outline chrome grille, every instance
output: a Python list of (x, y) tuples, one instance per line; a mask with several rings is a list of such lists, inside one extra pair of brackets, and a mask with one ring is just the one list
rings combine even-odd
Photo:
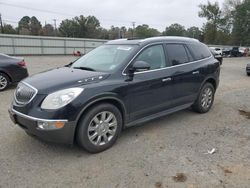
[(27, 104), (34, 98), (37, 93), (37, 89), (36, 89), (28, 84), (23, 82), (20, 82), (17, 87), (15, 93), (15, 100), (17, 104), (21, 104), (22, 105)]

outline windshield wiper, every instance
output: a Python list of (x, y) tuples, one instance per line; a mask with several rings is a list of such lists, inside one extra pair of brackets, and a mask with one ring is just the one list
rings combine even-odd
[(95, 69), (88, 67), (73, 67), (74, 69), (78, 69), (90, 71), (97, 71)]

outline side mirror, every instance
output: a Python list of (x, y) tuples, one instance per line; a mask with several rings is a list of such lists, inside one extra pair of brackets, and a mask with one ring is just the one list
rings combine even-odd
[(144, 61), (136, 61), (130, 69), (131, 74), (132, 73), (137, 72), (146, 71), (150, 69), (150, 67), (149, 63), (148, 63)]

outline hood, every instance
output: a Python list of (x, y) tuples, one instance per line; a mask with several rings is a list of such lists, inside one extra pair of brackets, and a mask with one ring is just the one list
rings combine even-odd
[(99, 82), (105, 79), (109, 76), (109, 74), (100, 72), (89, 71), (70, 68), (68, 67), (61, 67), (63, 68), (59, 68), (40, 73), (34, 75), (29, 77), (24, 80), (23, 81), (29, 84), (37, 89), (39, 94), (48, 94), (61, 89), (80, 86), (83, 85)]

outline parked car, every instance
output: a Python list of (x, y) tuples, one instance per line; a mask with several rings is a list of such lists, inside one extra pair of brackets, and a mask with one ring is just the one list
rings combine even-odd
[(241, 47), (240, 46), (239, 51), (242, 55), (243, 56), (245, 57), (249, 55), (248, 54), (249, 49), (246, 47)]
[(216, 89), (219, 83), (220, 67), (219, 62), (212, 55), (207, 46), (194, 39), (178, 37), (156, 37), (140, 40), (133, 40), (123, 39), (110, 41), (94, 50), (67, 66), (34, 75), (22, 81), (17, 88), (9, 111), (11, 119), (28, 133), (48, 141), (71, 144), (75, 141), (86, 150), (93, 153), (100, 152), (109, 148), (114, 144), (123, 128), (132, 126), (187, 108), (192, 107), (194, 111), (201, 113), (207, 113), (212, 106)]
[(225, 57), (230, 57), (231, 55), (232, 48), (228, 47), (229, 48), (223, 48), (222, 51), (222, 56)]
[(247, 64), (246, 71), (247, 75), (250, 76), (250, 64)]
[(13, 57), (3, 54), (0, 53), (0, 92), (4, 90), (11, 84), (17, 83), (28, 76), (28, 72), (26, 66), (26, 62), (25, 64), (24, 58)]
[(242, 57), (243, 55), (243, 53), (241, 52), (239, 47), (233, 47), (231, 51), (231, 55), (230, 53), (231, 57)]
[(223, 48), (215, 47), (209, 47), (210, 49), (215, 51), (217, 55), (218, 54), (222, 56), (222, 52), (223, 54), (222, 49)]
[(213, 55), (220, 63), (221, 66), (223, 62), (223, 58), (221, 54), (215, 50), (211, 48), (210, 49), (210, 50)]

